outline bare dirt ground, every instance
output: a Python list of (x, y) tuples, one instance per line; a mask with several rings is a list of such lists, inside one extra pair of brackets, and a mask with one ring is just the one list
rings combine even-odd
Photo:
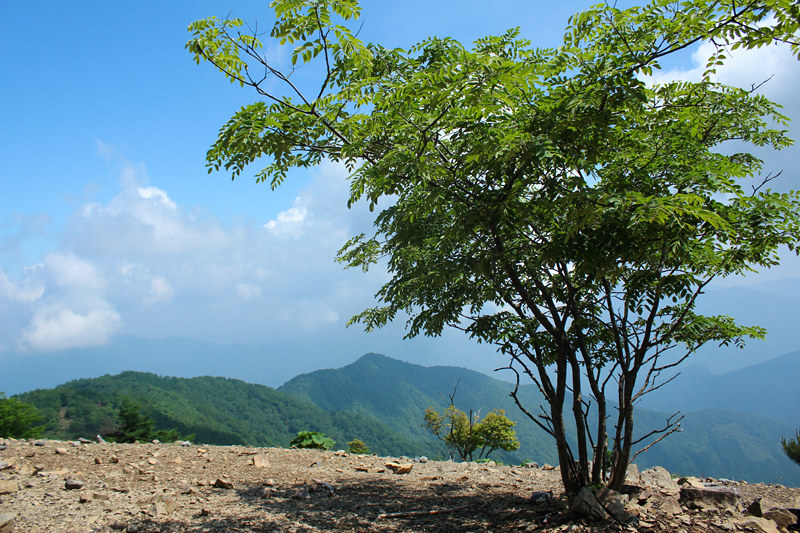
[[(325, 451), (167, 444), (107, 444), (46, 441), (40, 447), (29, 441), (0, 441), (5, 447), (0, 453), (0, 513), (11, 513), (14, 532), (177, 532), (460, 531), (634, 531), (638, 528), (613, 523), (590, 525), (564, 512), (563, 498), (559, 498), (560, 477), (557, 470), (444, 461), (416, 462), (403, 459)], [(638, 531), (681, 531), (685, 533), (740, 530), (728, 524), (730, 511), (698, 511), (677, 516), (640, 509)], [(736, 484), (745, 505), (761, 495), (788, 506), (800, 503), (800, 490), (760, 484)], [(538, 491), (554, 491), (555, 497), (546, 503), (532, 503), (529, 496)], [(396, 473), (386, 465), (391, 462), (414, 464), (409, 473)]]

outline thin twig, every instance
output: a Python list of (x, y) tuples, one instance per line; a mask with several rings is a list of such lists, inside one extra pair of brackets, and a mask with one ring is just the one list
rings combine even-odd
[(470, 505), (464, 505), (456, 507), (441, 509), (426, 510), (410, 511), (390, 513), (385, 513), (379, 514), (376, 518), (376, 520), (391, 518), (422, 516), (441, 514), (454, 512), (466, 509), (470, 507)]

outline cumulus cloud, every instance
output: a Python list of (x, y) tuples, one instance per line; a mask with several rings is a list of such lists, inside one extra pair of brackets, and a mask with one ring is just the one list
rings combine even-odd
[(91, 310), (83, 314), (58, 306), (43, 306), (36, 309), (29, 325), (22, 333), (22, 342), (24, 346), (40, 351), (48, 351), (101, 345), (107, 343), (119, 329), (121, 324), (121, 318), (119, 314), (109, 307)]
[[(226, 342), (269, 342), (344, 328), (344, 320), (370, 303), (380, 278), (344, 270), (334, 262), (335, 253), (350, 235), (366, 230), (372, 218), (366, 209), (346, 209), (348, 189), (345, 168), (325, 163), (311, 174), (308, 186), (300, 191), (287, 207), (265, 220), (243, 219), (223, 221), (209, 212), (175, 202), (166, 188), (148, 180), (142, 166), (122, 162), (118, 193), (104, 202), (94, 201), (78, 205), (52, 249), (43, 254), (39, 265), (15, 280), (0, 271), (0, 301), (13, 302), (0, 307), (0, 332), (24, 349), (40, 351), (102, 344), (119, 332), (144, 337), (179, 336)], [(100, 150), (108, 157), (118, 158), (114, 147), (102, 145)]]

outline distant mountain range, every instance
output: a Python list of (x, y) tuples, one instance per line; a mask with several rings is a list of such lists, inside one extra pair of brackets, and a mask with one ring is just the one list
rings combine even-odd
[[(20, 395), (20, 399), (38, 406), (48, 417), (48, 434), (64, 437), (92, 436), (110, 426), (123, 395), (135, 399), (157, 422), (159, 428), (176, 428), (183, 434), (194, 433), (199, 442), (227, 444), (238, 443), (265, 446), (285, 446), (298, 430), (324, 431), (345, 448), (347, 440), (362, 439), (376, 452), (388, 455), (412, 455), (445, 456), (445, 450), (421, 427), (423, 410), (429, 406), (446, 408), (448, 395), (457, 387), (455, 399), (458, 407), (483, 412), (502, 407), (516, 421), (521, 447), (516, 453), (495, 453), (499, 460), (516, 463), (526, 460), (556, 464), (554, 445), (550, 438), (520, 413), (509, 397), (510, 384), (474, 371), (455, 367), (424, 367), (369, 353), (353, 363), (338, 369), (320, 370), (292, 378), (277, 390), (232, 379), (218, 378), (167, 378), (136, 372), (70, 382), (55, 389), (35, 391)], [(780, 436), (794, 435), (795, 427), (764, 416), (694, 405), (683, 422), (684, 431), (669, 437), (640, 456), (636, 462), (641, 466), (663, 465), (674, 473), (701, 475), (800, 485), (800, 469), (782, 454)], [(661, 412), (639, 409), (635, 415), (640, 433), (661, 426), (667, 415)], [(534, 411), (542, 399), (534, 386), (521, 387), (522, 401)], [(787, 373), (794, 359), (786, 356)], [(778, 376), (786, 375), (773, 367)]]

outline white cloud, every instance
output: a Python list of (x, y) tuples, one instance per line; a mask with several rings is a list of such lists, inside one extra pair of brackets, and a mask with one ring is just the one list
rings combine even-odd
[(147, 305), (151, 305), (157, 303), (169, 302), (174, 296), (175, 292), (169, 282), (165, 278), (158, 276), (150, 278), (150, 291), (144, 299), (143, 302)]
[(313, 225), (309, 220), (309, 212), (304, 206), (298, 205), (302, 200), (298, 197), (295, 201), (295, 205), (291, 208), (278, 214), (277, 220), (271, 220), (263, 226), (273, 235), (280, 237), (290, 237), (296, 239), (303, 235), (304, 227)]
[(42, 306), (35, 312), (29, 325), (22, 333), (22, 341), (25, 346), (38, 351), (49, 351), (106, 344), (119, 329), (121, 324), (121, 317), (117, 312), (110, 308), (95, 309), (83, 314), (57, 306)]

